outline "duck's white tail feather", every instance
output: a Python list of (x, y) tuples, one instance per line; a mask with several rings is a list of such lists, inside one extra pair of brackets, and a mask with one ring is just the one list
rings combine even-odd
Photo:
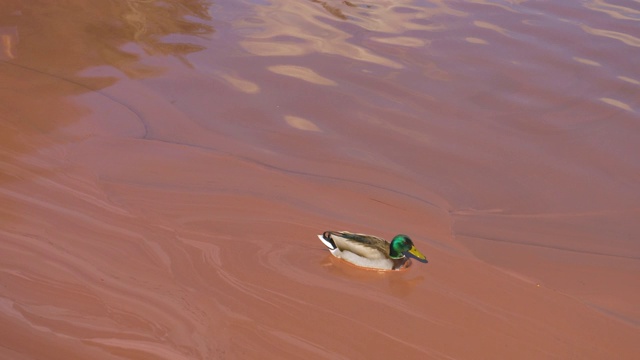
[(318, 238), (329, 248), (331, 253), (336, 257), (340, 258), (341, 256), (341, 252), (335, 244), (331, 239), (325, 239), (323, 235), (318, 235)]
[(327, 239), (324, 238), (323, 235), (317, 235), (320, 240), (331, 250), (336, 249), (337, 247), (331, 240)]

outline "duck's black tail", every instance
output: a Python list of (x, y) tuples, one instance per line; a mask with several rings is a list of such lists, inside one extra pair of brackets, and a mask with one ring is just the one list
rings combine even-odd
[(318, 235), (319, 239), (331, 250), (335, 250), (337, 247), (334, 241), (331, 237), (331, 231), (325, 231), (322, 235)]

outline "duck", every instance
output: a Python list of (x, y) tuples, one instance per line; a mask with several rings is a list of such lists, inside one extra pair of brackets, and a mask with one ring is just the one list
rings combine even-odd
[(391, 242), (376, 236), (349, 232), (347, 231), (326, 231), (321, 235), (317, 236), (329, 249), (332, 255), (360, 267), (381, 270), (397, 270), (403, 267), (407, 260), (405, 254), (407, 252), (426, 263), (426, 258), (415, 246), (409, 236), (403, 234), (399, 234), (394, 237)]

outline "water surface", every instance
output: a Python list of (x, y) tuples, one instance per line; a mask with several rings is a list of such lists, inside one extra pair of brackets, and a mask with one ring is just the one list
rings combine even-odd
[[(530, 358), (633, 359), (640, 339), (640, 224), (640, 66), (640, 4), (636, 1), (421, 1), (127, 1), (95, 2), (72, 0), (58, 5), (42, 1), (4, 1), (0, 7), (0, 307), (0, 358), (12, 359), (228, 359), (303, 358), (362, 359), (393, 357), (425, 359)], [(414, 263), (406, 271), (382, 274), (358, 270), (331, 257), (315, 235), (329, 229), (370, 233), (389, 238), (400, 232), (409, 234), (430, 263)]]

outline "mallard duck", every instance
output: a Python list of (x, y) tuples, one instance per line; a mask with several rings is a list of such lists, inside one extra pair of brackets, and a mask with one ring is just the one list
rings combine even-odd
[(416, 257), (426, 262), (426, 258), (421, 252), (417, 250), (412, 241), (407, 235), (400, 234), (395, 236), (390, 243), (383, 239), (375, 236), (362, 234), (353, 233), (345, 231), (325, 231), (322, 235), (318, 235), (319, 239), (327, 246), (335, 257), (343, 259), (358, 266), (384, 270), (393, 270), (401, 268), (405, 264), (406, 260), (404, 253), (408, 252), (412, 254)]

